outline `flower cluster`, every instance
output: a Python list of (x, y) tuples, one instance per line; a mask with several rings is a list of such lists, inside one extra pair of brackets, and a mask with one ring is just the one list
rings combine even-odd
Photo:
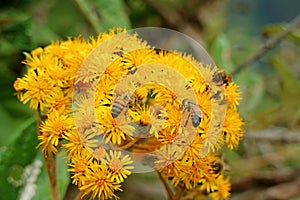
[[(114, 193), (121, 190), (121, 185), (134, 168), (133, 160), (137, 159), (144, 164), (152, 167), (159, 172), (162, 178), (176, 189), (184, 188), (188, 191), (183, 195), (196, 197), (208, 196), (214, 199), (228, 199), (230, 187), (229, 179), (224, 176), (223, 171), (224, 163), (216, 152), (224, 144), (230, 149), (236, 148), (242, 136), (243, 122), (237, 110), (239, 95), (238, 88), (229, 75), (215, 67), (198, 62), (193, 57), (179, 52), (156, 49), (140, 39), (134, 34), (130, 34), (120, 28), (87, 40), (81, 37), (53, 43), (45, 48), (38, 48), (27, 55), (25, 63), (28, 67), (26, 74), (15, 81), (14, 87), (18, 94), (19, 100), (24, 103), (30, 102), (30, 107), (38, 111), (40, 115), (39, 139), (44, 155), (55, 154), (63, 147), (68, 153), (69, 170), (72, 174), (72, 181), (85, 195), (89, 195), (93, 198), (105, 199), (118, 198)], [(132, 153), (124, 155), (125, 150)]]

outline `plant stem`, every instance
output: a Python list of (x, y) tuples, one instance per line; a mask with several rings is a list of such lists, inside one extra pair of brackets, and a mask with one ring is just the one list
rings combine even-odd
[(57, 167), (56, 163), (57, 163), (56, 157), (57, 156), (52, 153), (45, 157), (44, 155), (45, 164), (49, 180), (50, 184), (51, 192), (52, 196), (52, 200), (59, 200), (60, 198), (58, 183), (57, 178)]
[[(44, 154), (45, 165), (49, 181), (50, 185), (51, 194), (52, 196), (52, 200), (59, 200), (60, 198), (58, 181), (57, 180), (57, 164), (56, 155), (52, 153), (46, 156)], [(38, 109), (36, 113), (37, 119), (37, 125), (38, 135), (41, 135), (40, 128), (41, 123), (43, 118), (40, 108), (38, 106)]]
[(174, 195), (167, 181), (168, 180), (165, 180), (161, 173), (157, 171), (158, 174), (160, 179), (162, 182), (166, 190), (168, 195), (168, 199), (171, 200), (175, 200)]
[(70, 177), (70, 181), (69, 183), (66, 191), (64, 195), (63, 200), (80, 200), (83, 193), (83, 192), (79, 190), (77, 186), (72, 183), (71, 179)]
[(178, 189), (174, 197), (175, 200), (179, 200), (181, 197), (184, 190), (184, 189), (183, 185), (179, 185), (178, 188)]
[(246, 60), (237, 66), (235, 70), (232, 73), (232, 75), (234, 75), (238, 73), (249, 65), (258, 60), (269, 50), (271, 49), (281, 42), (290, 32), (290, 31), (298, 25), (300, 24), (300, 15), (298, 15), (289, 23), (287, 25), (285, 30), (281, 32), (278, 36), (270, 38), (259, 48), (257, 52), (256, 52)]
[(120, 147), (121, 149), (125, 150), (129, 148), (134, 145), (137, 141), (139, 141), (140, 138), (134, 138), (133, 140), (124, 145)]

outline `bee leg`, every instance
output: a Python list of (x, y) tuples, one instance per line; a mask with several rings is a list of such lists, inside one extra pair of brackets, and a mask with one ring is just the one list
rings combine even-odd
[(185, 122), (184, 128), (185, 127), (187, 127), (188, 121), (190, 117), (191, 114), (189, 112), (189, 114), (186, 121)]

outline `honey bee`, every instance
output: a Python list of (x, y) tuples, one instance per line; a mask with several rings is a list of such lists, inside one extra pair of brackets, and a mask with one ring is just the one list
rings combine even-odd
[(130, 107), (131, 104), (132, 106), (132, 102), (133, 100), (132, 95), (128, 93), (125, 93), (127, 94), (117, 96), (114, 101), (112, 105), (112, 116), (113, 118), (117, 118), (124, 109)]
[(212, 163), (211, 163), (210, 167), (211, 166), (210, 172), (214, 174), (221, 174), (224, 168), (224, 163), (220, 160), (218, 160), (216, 161)]
[(191, 101), (187, 99), (184, 99), (182, 102), (182, 110), (188, 111), (189, 113), (189, 114), (186, 120), (184, 127), (186, 127), (189, 119), (191, 116), (192, 122), (192, 123), (195, 128), (199, 126), (200, 123), (202, 118), (202, 114), (200, 109), (196, 104)]
[(223, 85), (228, 86), (229, 83), (232, 82), (232, 78), (231, 74), (228, 73), (224, 71), (219, 71), (221, 72), (216, 72), (213, 77), (213, 81), (220, 84), (217, 85), (221, 86)]
[(116, 51), (112, 53), (120, 57), (123, 57), (124, 51), (124, 50), (125, 49), (121, 48), (117, 51)]
[(221, 71), (220, 74), (224, 85), (225, 83), (226, 87), (228, 84), (232, 82), (232, 78), (231, 74), (224, 72), (226, 71)]

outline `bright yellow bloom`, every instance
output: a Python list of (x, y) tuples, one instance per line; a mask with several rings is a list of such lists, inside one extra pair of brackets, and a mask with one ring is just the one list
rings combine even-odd
[(85, 150), (84, 150), (76, 154), (74, 154), (71, 159), (71, 163), (69, 165), (70, 168), (68, 170), (72, 175), (71, 179), (72, 178), (73, 179), (72, 183), (77, 185), (79, 183), (80, 186), (84, 180), (86, 172), (88, 171), (93, 160), (92, 159), (91, 154)]
[(237, 110), (230, 108), (229, 107), (226, 111), (226, 116), (223, 127), (223, 131), (225, 136), (225, 140), (228, 148), (231, 149), (233, 149), (237, 147), (243, 135), (243, 132), (242, 127), (244, 124), (244, 123), (240, 117), (238, 112), (237, 111)]
[(157, 170), (164, 173), (167, 176), (171, 176), (178, 175), (181, 170), (180, 160), (182, 157), (184, 152), (181, 147), (176, 145), (171, 145), (170, 144), (163, 146), (158, 150), (154, 152), (154, 156), (155, 160), (154, 165)]
[[(19, 100), (24, 104), (30, 101), (30, 107), (38, 111), (41, 116), (40, 134), (38, 137), (44, 156), (57, 153), (61, 147), (65, 148), (73, 181), (87, 197), (90, 193), (91, 198), (105, 199), (118, 198), (114, 192), (120, 191), (121, 184), (131, 173), (133, 161), (129, 155), (124, 155), (116, 149), (112, 150), (105, 147), (114, 146), (140, 153), (137, 158), (155, 168), (167, 182), (173, 185), (175, 189), (182, 187), (195, 193), (191, 198), (202, 199), (204, 195), (216, 199), (228, 199), (230, 187), (229, 179), (224, 178), (223, 171), (216, 168), (215, 163), (220, 159), (213, 152), (218, 149), (225, 143), (229, 149), (236, 148), (243, 135), (243, 122), (239, 115), (237, 107), (240, 99), (240, 93), (237, 86), (230, 77), (225, 81), (225, 73), (216, 67), (199, 62), (191, 56), (181, 52), (160, 50), (150, 46), (136, 34), (132, 35), (127, 33), (125, 29), (113, 29), (106, 33), (102, 33), (98, 37), (87, 40), (80, 36), (76, 38), (54, 42), (44, 48), (37, 48), (27, 55), (23, 63), (27, 65), (28, 69), (26, 74), (15, 81), (14, 87), (17, 92)], [(195, 115), (193, 108), (187, 108), (183, 103), (185, 99), (195, 103), (201, 109), (200, 123), (195, 125), (192, 120)], [(126, 106), (120, 99), (128, 92), (134, 96)], [(137, 139), (132, 137), (143, 137)]]
[(74, 127), (73, 119), (65, 115), (61, 115), (58, 111), (54, 111), (50, 113), (49, 114), (47, 120), (41, 124), (40, 129), (41, 135), (38, 136), (38, 139), (42, 142), (38, 145), (43, 147), (43, 153), (50, 152), (56, 153), (56, 151), (53, 151), (53, 147), (58, 148), (59, 142), (59, 140), (63, 138), (64, 135), (70, 132), (71, 132)]
[(235, 105), (234, 106), (234, 107), (240, 104), (237, 102), (241, 99), (240, 94), (240, 92), (238, 92), (238, 85), (236, 85), (236, 84), (232, 82), (233, 83), (229, 83), (227, 87), (226, 85), (226, 90), (225, 92), (227, 104)]
[(82, 137), (80, 137), (76, 129), (73, 130), (73, 131), (66, 133), (63, 136), (64, 139), (68, 141), (62, 146), (67, 149), (65, 150), (69, 153), (68, 158), (69, 159), (75, 155), (79, 154), (84, 150), (84, 146), (83, 142)]
[(102, 200), (114, 198), (119, 198), (113, 193), (117, 190), (122, 191), (119, 184), (112, 179), (112, 175), (107, 166), (103, 164), (99, 164), (95, 162), (91, 163), (88, 169), (85, 173), (85, 175), (82, 179), (82, 185), (78, 188), (85, 193), (82, 195), (85, 196), (91, 193), (91, 196), (94, 200), (97, 196), (98, 199)]
[(108, 155), (107, 153), (106, 159), (102, 159), (103, 162), (108, 166), (110, 171), (112, 175), (112, 179), (113, 179), (118, 183), (122, 183), (127, 177), (127, 176), (131, 174), (130, 169), (131, 171), (134, 167), (129, 165), (133, 163), (133, 162), (129, 156), (129, 155), (122, 156), (121, 153), (121, 151), (110, 151)]
[(153, 62), (153, 58), (152, 54), (153, 50), (148, 48), (146, 49), (138, 49), (133, 51), (127, 52), (126, 52), (122, 55), (123, 69), (125, 69), (129, 71), (129, 72), (133, 72), (139, 67), (144, 64), (147, 64)]
[(24, 103), (24, 104), (30, 101), (30, 107), (36, 110), (38, 109), (43, 110), (45, 106), (50, 107), (50, 102), (52, 102), (52, 96), (54, 96), (58, 93), (59, 93), (61, 89), (59, 87), (55, 87), (53, 83), (45, 73), (40, 69), (35, 69), (37, 70), (31, 70), (21, 79), (16, 80), (18, 81), (16, 90), (20, 91), (24, 91), (25, 92), (20, 94), (20, 101)]
[[(120, 145), (122, 141), (128, 139), (126, 138), (131, 138), (135, 129), (132, 125), (128, 124), (128, 122), (126, 119), (122, 118), (118, 121), (112, 117), (111, 110), (107, 107), (98, 111), (99, 121), (100, 124), (105, 136), (106, 136), (106, 142), (110, 141), (114, 144), (116, 144)], [(103, 111), (102, 113), (100, 112)]]
[(220, 200), (229, 199), (230, 195), (231, 183), (230, 185), (229, 178), (225, 179), (224, 179), (223, 175), (219, 177), (218, 177), (217, 181), (216, 179), (218, 189), (210, 194), (209, 195), (212, 199), (213, 200)]
[(96, 123), (95, 112), (94, 108), (94, 104), (93, 99), (88, 97), (84, 95), (81, 96), (76, 98), (76, 99), (73, 103), (73, 115), (76, 125), (76, 127), (81, 134), (84, 133), (85, 130), (89, 130), (93, 128)]

